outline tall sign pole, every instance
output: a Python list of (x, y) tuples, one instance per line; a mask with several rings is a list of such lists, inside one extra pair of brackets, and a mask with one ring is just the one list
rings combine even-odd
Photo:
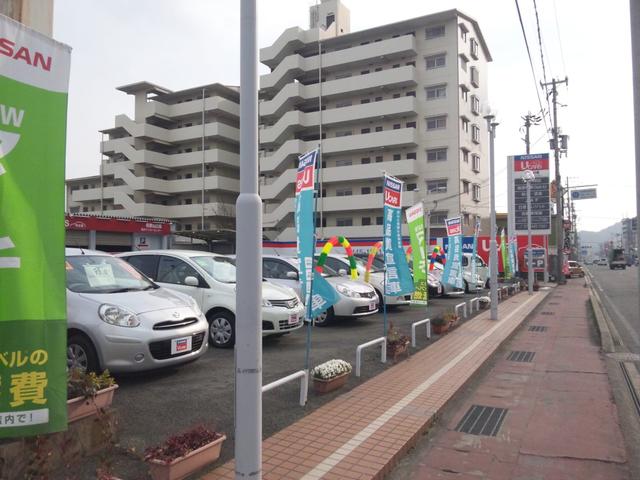
[[(640, 218), (640, 197), (638, 194), (638, 187), (640, 184), (640, 0), (630, 0), (630, 17), (631, 29), (632, 57), (634, 100), (635, 138), (635, 154), (636, 176), (636, 218)], [(637, 235), (637, 252), (640, 252), (640, 235)], [(638, 268), (638, 285), (640, 285), (640, 268)]]
[(241, 0), (240, 34), (241, 46), (240, 100), (240, 192), (236, 204), (237, 293), (236, 298), (243, 300), (236, 303), (235, 383), (235, 479), (261, 479), (262, 413), (262, 350), (261, 327), (262, 277), (262, 205), (258, 190), (258, 100), (256, 0)]
[(490, 320), (498, 320), (497, 304), (498, 302), (497, 293), (497, 281), (498, 261), (496, 239), (496, 221), (495, 198), (495, 154), (494, 150), (495, 132), (498, 123), (494, 121), (495, 116), (490, 114), (485, 116), (490, 136), (490, 257), (489, 261), (490, 269)]

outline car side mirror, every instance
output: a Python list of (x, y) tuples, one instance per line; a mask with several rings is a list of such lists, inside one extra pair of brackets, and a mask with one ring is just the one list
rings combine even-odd
[(185, 285), (189, 286), (198, 287), (200, 282), (199, 281), (195, 276), (186, 276), (184, 280)]
[(287, 271), (286, 273), (286, 277), (289, 279), (295, 280), (299, 280), (299, 276), (297, 272), (293, 271)]
[(342, 276), (346, 276), (347, 274), (347, 270), (345, 269), (339, 269), (338, 272), (339, 275)]

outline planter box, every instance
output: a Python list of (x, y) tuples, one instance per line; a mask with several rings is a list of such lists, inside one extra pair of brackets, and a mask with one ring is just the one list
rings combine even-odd
[(98, 391), (94, 398), (84, 398), (80, 397), (68, 400), (67, 402), (68, 414), (68, 423), (96, 414), (97, 410), (109, 407), (112, 403), (115, 390), (118, 388), (118, 385), (112, 385), (114, 386)]
[(343, 374), (333, 378), (327, 380), (315, 378), (313, 378), (313, 386), (316, 393), (321, 394), (327, 393), (337, 389), (345, 385), (351, 372), (343, 373)]
[(398, 358), (402, 355), (407, 353), (409, 344), (408, 340), (403, 343), (399, 343), (392, 345), (387, 344), (387, 356), (391, 358), (395, 363)]
[(446, 324), (438, 325), (436, 324), (432, 325), (433, 332), (436, 334), (441, 335), (447, 332), (449, 328), (449, 323), (444, 323)]
[(151, 475), (154, 480), (180, 480), (185, 478), (194, 472), (215, 461), (219, 458), (222, 445), (227, 436), (223, 435), (220, 438), (168, 463), (153, 459), (146, 461), (149, 465)]

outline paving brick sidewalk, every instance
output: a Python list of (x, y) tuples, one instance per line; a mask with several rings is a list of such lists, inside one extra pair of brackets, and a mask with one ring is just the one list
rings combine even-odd
[[(582, 280), (570, 280), (567, 285), (556, 288), (545, 304), (501, 351), (502, 355), (455, 412), (444, 425), (392, 474), (392, 479), (457, 479), (567, 480), (572, 479), (613, 480), (630, 478), (625, 447), (603, 357), (588, 321), (588, 289), (584, 288)], [(509, 409), (495, 437), (455, 431), (472, 405)], [(535, 352), (532, 362), (523, 362), (524, 354), (509, 356), (511, 351)], [(546, 327), (546, 331), (531, 331), (532, 326)], [(485, 419), (478, 418), (476, 424), (476, 431)]]
[[(467, 322), (432, 345), (349, 392), (339, 397), (269, 438), (263, 442), (263, 479), (363, 479), (382, 478), (427, 429), (444, 406), (545, 297), (550, 291), (540, 291), (530, 298), (525, 292), (507, 299), (499, 306), (501, 321), (490, 321), (488, 311)], [(232, 460), (205, 476), (207, 480), (234, 478), (234, 466)]]

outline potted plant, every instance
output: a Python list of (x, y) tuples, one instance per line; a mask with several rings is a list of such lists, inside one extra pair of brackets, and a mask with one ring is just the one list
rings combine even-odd
[(486, 296), (481, 296), (483, 297), (479, 297), (479, 308), (484, 310), (485, 309), (489, 307), (491, 302), (490, 297)]
[(98, 375), (93, 372), (88, 373), (82, 369), (73, 368), (68, 371), (67, 380), (67, 393), (68, 421), (69, 423), (95, 414), (100, 411), (110, 406), (113, 400), (114, 391), (119, 387), (107, 369), (102, 374)]
[(390, 322), (387, 334), (387, 356), (390, 356), (395, 362), (399, 356), (407, 352), (409, 344), (409, 339), (406, 335), (402, 335), (397, 328), (395, 328), (392, 322)]
[(321, 394), (329, 392), (339, 388), (345, 384), (352, 370), (352, 365), (342, 359), (333, 359), (314, 367), (311, 372), (313, 380), (313, 384), (315, 392)]
[(445, 320), (443, 316), (439, 316), (431, 319), (431, 325), (434, 333), (440, 335), (441, 335), (447, 332), (449, 328), (449, 321)]
[(449, 329), (452, 329), (456, 327), (459, 321), (460, 317), (453, 311), (450, 310), (445, 312), (443, 316), (444, 320), (445, 321), (449, 323)]
[(533, 291), (539, 291), (540, 286), (538, 282), (536, 281), (538, 280), (534, 281), (533, 286)]
[(179, 480), (184, 478), (208, 464), (213, 462), (219, 458), (222, 444), (226, 438), (224, 434), (213, 431), (201, 425), (184, 432), (170, 437), (160, 445), (147, 448), (144, 453), (144, 460), (149, 464), (151, 476), (155, 480)]

